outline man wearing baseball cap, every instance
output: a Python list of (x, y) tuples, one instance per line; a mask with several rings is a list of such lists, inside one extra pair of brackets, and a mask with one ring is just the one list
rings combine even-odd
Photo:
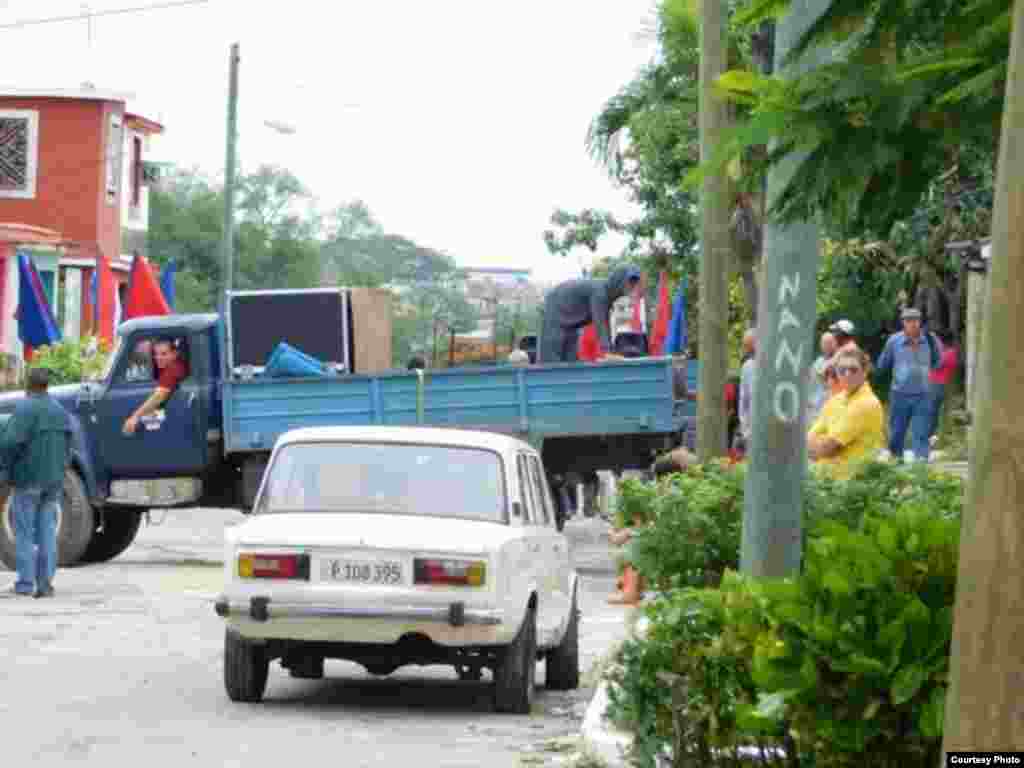
[(934, 334), (922, 331), (922, 315), (919, 309), (908, 307), (900, 312), (904, 331), (893, 335), (888, 340), (878, 360), (877, 369), (881, 371), (892, 370), (889, 410), (889, 450), (896, 459), (902, 456), (906, 432), (910, 428), (913, 453), (917, 460), (927, 461), (929, 454), (929, 441), (931, 426), (928, 377), (930, 370), (940, 367), (943, 351), (942, 344)]
[(829, 331), (833, 334), (836, 342), (836, 352), (840, 351), (849, 345), (855, 348), (857, 346), (854, 339), (855, 327), (853, 323), (847, 319), (840, 319), (834, 323), (829, 327)]

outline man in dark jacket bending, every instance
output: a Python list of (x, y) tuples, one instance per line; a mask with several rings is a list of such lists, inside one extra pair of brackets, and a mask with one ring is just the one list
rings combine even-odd
[(71, 424), (67, 413), (59, 403), (48, 395), (49, 371), (34, 367), (27, 374), (27, 397), (18, 403), (0, 442), (0, 461), (8, 468), (10, 485), (13, 489), (12, 512), (14, 523), (17, 579), (11, 590), (14, 594), (48, 598), (53, 595), (52, 581), (57, 567), (56, 521), (63, 490), (64, 473), (71, 460)]
[(641, 271), (632, 265), (616, 269), (607, 280), (576, 279), (561, 283), (549, 292), (545, 298), (543, 326), (538, 346), (538, 363), (576, 362), (580, 330), (592, 321), (596, 328), (601, 353), (608, 354), (612, 348), (609, 324), (609, 315), (615, 301), (623, 296), (634, 292), (640, 283)]

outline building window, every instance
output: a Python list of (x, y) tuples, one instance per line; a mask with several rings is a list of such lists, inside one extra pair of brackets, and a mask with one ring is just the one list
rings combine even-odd
[(38, 112), (34, 110), (0, 110), (0, 198), (10, 198), (33, 199), (36, 194), (38, 147)]
[(111, 115), (109, 120), (108, 127), (106, 161), (106, 195), (108, 204), (116, 204), (120, 183), (122, 155), (122, 121), (120, 115)]
[(142, 138), (138, 136), (133, 136), (132, 141), (132, 163), (131, 170), (132, 176), (131, 205), (134, 208), (138, 208), (141, 203), (141, 193), (143, 182)]

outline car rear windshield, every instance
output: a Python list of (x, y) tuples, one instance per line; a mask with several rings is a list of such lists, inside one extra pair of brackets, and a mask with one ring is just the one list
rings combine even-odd
[(445, 517), (507, 523), (504, 476), (502, 462), (498, 454), (489, 450), (448, 446), (381, 443), (314, 442), (290, 444), (278, 452), (270, 468), (256, 513), (318, 512), (333, 513), (353, 512)]

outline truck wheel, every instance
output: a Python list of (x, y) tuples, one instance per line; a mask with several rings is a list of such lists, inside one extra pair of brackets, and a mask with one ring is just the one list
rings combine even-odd
[(579, 622), (579, 611), (575, 592), (572, 601), (568, 625), (562, 640), (559, 645), (546, 653), (546, 687), (551, 690), (572, 690), (578, 688), (580, 679), (578, 634)]
[(109, 508), (104, 511), (104, 529), (94, 533), (82, 558), (82, 563), (97, 563), (109, 561), (119, 555), (133, 543), (139, 531), (142, 515), (141, 511), (130, 509), (126, 510)]
[(523, 623), (515, 639), (505, 652), (494, 673), (494, 691), (495, 709), (500, 712), (519, 714), (529, 714), (533, 702), (537, 659), (535, 610), (532, 606), (528, 609)]
[[(91, 540), (95, 527), (95, 516), (81, 479), (74, 469), (68, 469), (65, 473), (62, 498), (57, 521), (57, 544), (58, 566), (63, 567), (75, 566), (83, 563), (83, 556)], [(10, 570), (15, 570), (15, 538), (10, 486), (5, 483), (0, 486), (0, 559)]]
[(269, 662), (265, 646), (248, 641), (233, 630), (227, 629), (225, 635), (224, 670), (224, 682), (227, 695), (234, 702), (258, 702), (262, 700), (266, 686), (269, 669)]

